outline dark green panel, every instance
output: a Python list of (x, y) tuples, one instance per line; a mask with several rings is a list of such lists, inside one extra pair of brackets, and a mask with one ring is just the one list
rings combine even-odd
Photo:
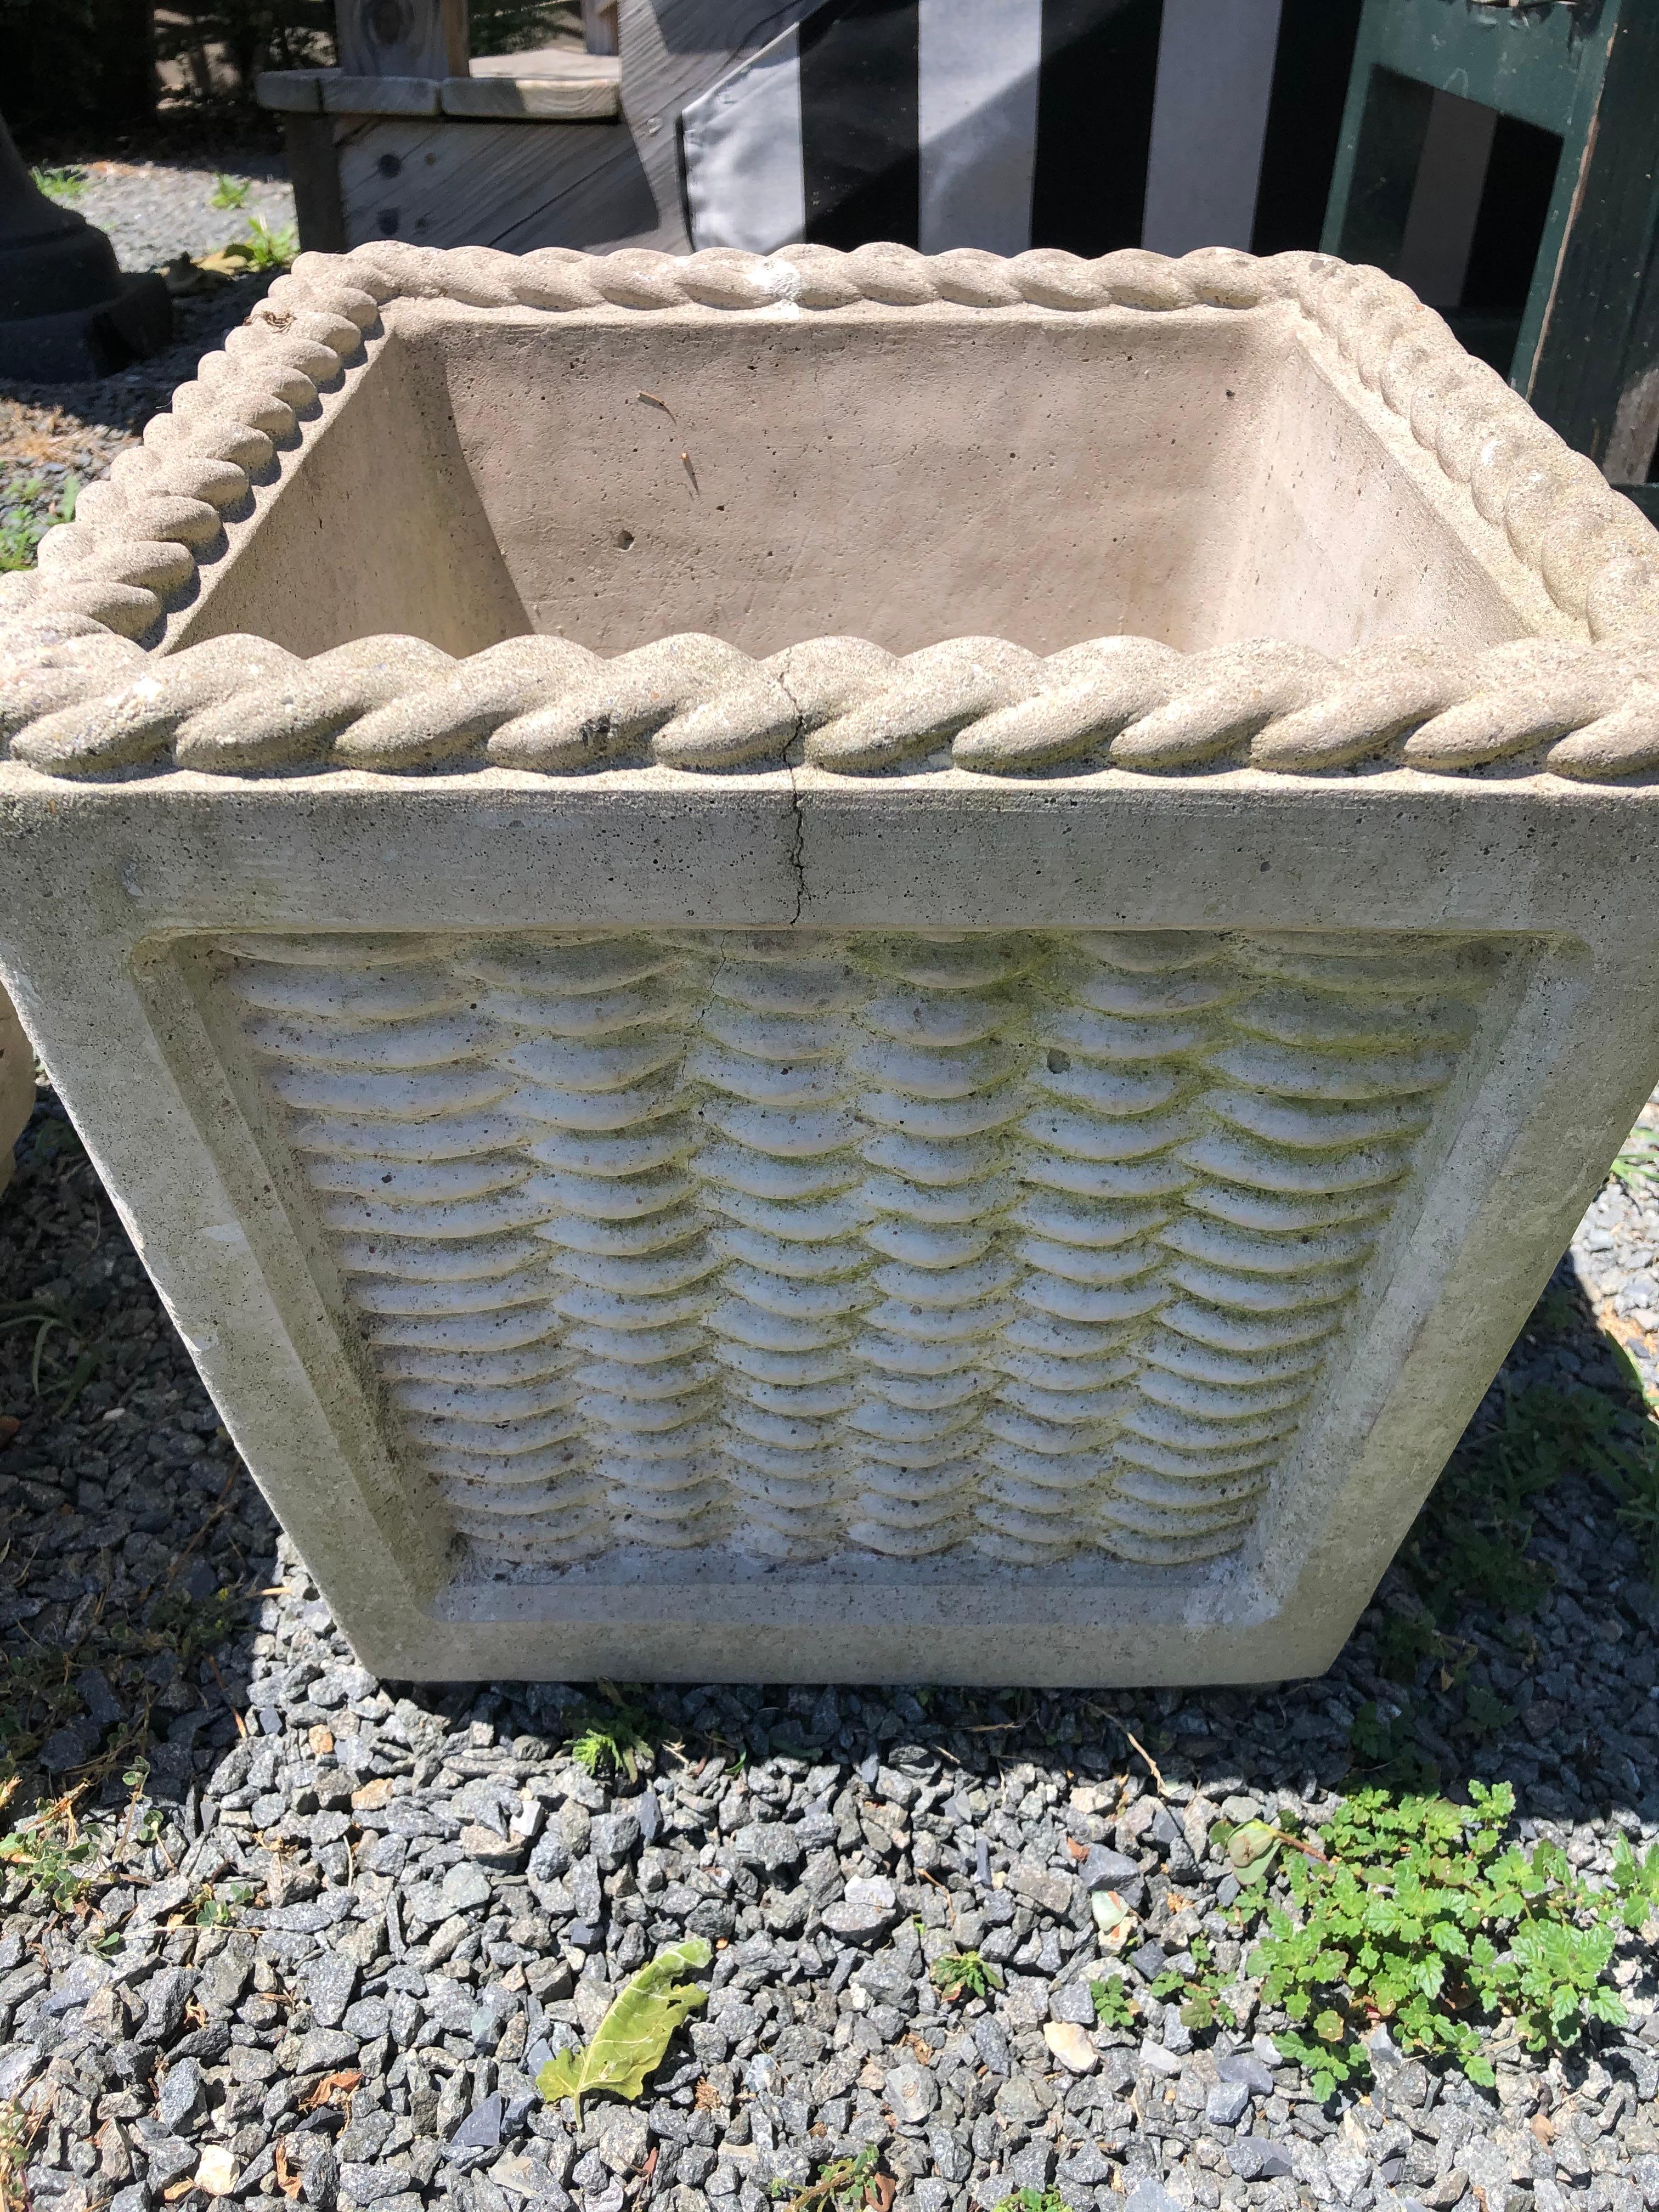
[(1345, 258), (1393, 270), (1397, 264), (1427, 129), (1433, 94), (1431, 87), (1386, 69), (1373, 68), (1364, 92), (1340, 233), (1332, 249)]
[(1384, 66), (1562, 135), (1566, 130), (1581, 68), (1588, 59), (1594, 67), (1595, 40), (1578, 28), (1577, 10), (1564, 5), (1533, 10), (1468, 3), (1468, 0), (1391, 0), (1379, 12), (1376, 59)]

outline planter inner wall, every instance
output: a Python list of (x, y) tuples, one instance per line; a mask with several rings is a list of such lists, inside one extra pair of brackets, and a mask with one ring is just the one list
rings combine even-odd
[(459, 654), (535, 629), (616, 653), (679, 631), (708, 631), (759, 656), (818, 635), (856, 635), (903, 653), (956, 635), (1001, 635), (1042, 653), (1110, 633), (1142, 634), (1184, 650), (1267, 635), (1339, 653), (1382, 636), (1424, 635), (1480, 647), (1536, 628), (1536, 609), (1507, 600), (1487, 547), (1474, 548), (1276, 313), (1000, 317), (940, 307), (918, 313), (927, 333), (885, 320), (660, 319), (642, 353), (639, 316), (614, 309), (575, 328), (507, 312), (402, 301), (392, 331), (244, 536), (203, 568), (201, 597), (173, 629), (172, 643), (248, 630), (307, 654), (375, 632), (411, 632)]

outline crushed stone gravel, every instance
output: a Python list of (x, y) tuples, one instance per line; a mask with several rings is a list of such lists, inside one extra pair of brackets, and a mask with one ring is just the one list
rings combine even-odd
[[(112, 376), (92, 381), (44, 384), (0, 379), (0, 528), (45, 525), (59, 518), (67, 477), (82, 485), (105, 475), (117, 453), (137, 440), (149, 418), (167, 405), (176, 386), (193, 376), (198, 362), (258, 304), (272, 276), (256, 273), (224, 282), (202, 279), (203, 289), (173, 299), (174, 337), (167, 348)], [(275, 229), (294, 222), (293, 196), (280, 159), (246, 149), (226, 156), (225, 171), (162, 162), (94, 161), (85, 165), (86, 186), (71, 204), (112, 238), (123, 268), (137, 271), (214, 251), (246, 233), (248, 216), (260, 213)], [(210, 198), (222, 173), (248, 185), (248, 202), (240, 210), (214, 209)]]
[[(70, 204), (109, 236), (123, 269), (135, 272), (161, 268), (182, 253), (192, 257), (210, 253), (246, 234), (249, 217), (259, 215), (274, 231), (295, 222), (294, 195), (282, 157), (248, 150), (229, 156), (224, 170), (167, 161), (93, 161), (80, 170), (85, 184)], [(227, 208), (212, 204), (222, 178), (246, 192), (240, 206)]]
[[(1362, 1705), (1393, 1711), (1405, 1693), (1378, 1670), (1392, 1575), (1329, 1675), (1281, 1688), (1120, 1694), (691, 1686), (637, 1691), (657, 1747), (633, 1779), (594, 1780), (567, 1747), (600, 1693), (563, 1684), (410, 1687), (362, 1670), (245, 1473), (59, 1108), (45, 1093), (0, 1209), (0, 1402), (21, 1425), (0, 1455), (3, 1724), (31, 1794), (69, 1793), (88, 1853), (59, 1910), (15, 1867), (0, 1893), (0, 2099), (30, 2131), (27, 2176), (36, 2212), (294, 2202), (327, 2212), (758, 2212), (808, 2184), (828, 2157), (878, 2145), (902, 2209), (981, 2212), (1016, 2188), (1056, 2188), (1073, 2212), (1343, 2206), (1352, 2212), (1651, 2212), (1659, 2203), (1659, 1997), (1650, 1948), (1625, 1939), (1613, 1964), (1631, 2023), (1546, 2061), (1495, 2035), (1492, 2091), (1373, 2040), (1373, 2085), (1322, 2104), (1279, 2053), (1228, 1910), (1237, 1887), (1209, 1832), (1218, 1816), (1319, 1819), (1364, 1773), (1351, 1738)], [(1525, 1837), (1552, 1837), (1595, 1873), (1622, 1831), (1640, 1846), (1659, 1832), (1654, 1589), (1605, 1490), (1571, 1471), (1540, 1503), (1533, 1552), (1553, 1577), (1549, 1596), (1524, 1622), (1473, 1612), (1451, 1632), (1458, 1683), (1436, 1656), (1419, 1669), (1420, 1740), (1457, 1776), (1512, 1780)], [(1622, 1388), (1593, 1308), (1658, 1309), (1659, 1201), (1615, 1184), (1601, 1195), (1487, 1404), (1531, 1382)], [(580, 2128), (535, 2095), (538, 2065), (594, 2029), (618, 1985), (664, 1944), (694, 1933), (716, 1946), (710, 1993), (635, 2106), (592, 2100)], [(1146, 1985), (1202, 1933), (1234, 1983), (1237, 2030), (1194, 2033)], [(1110, 1961), (1139, 1997), (1132, 2031), (1097, 2027), (1086, 1984), (1106, 1968), (1090, 1895), (1109, 1884), (1139, 1912), (1136, 1941)], [(927, 1972), (941, 1953), (973, 1948), (1003, 1972), (1002, 1990), (948, 2002)], [(1495, 1740), (1460, 1737), (1459, 1702), (1473, 1681), (1506, 1701)]]

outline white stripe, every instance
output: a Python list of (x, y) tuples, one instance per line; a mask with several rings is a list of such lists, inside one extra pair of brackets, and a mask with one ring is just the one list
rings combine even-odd
[(1176, 255), (1207, 245), (1250, 246), (1278, 33), (1280, 0), (1164, 0), (1142, 240), (1153, 251)]
[(1011, 255), (1029, 247), (1042, 44), (1042, 0), (918, 0), (920, 190), (919, 246), (925, 254), (969, 246)]
[(766, 252), (801, 239), (805, 222), (799, 41), (793, 26), (682, 111), (687, 198), (693, 249), (720, 246)]

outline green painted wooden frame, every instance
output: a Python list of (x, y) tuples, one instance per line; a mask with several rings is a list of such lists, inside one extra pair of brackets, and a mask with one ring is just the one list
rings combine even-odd
[[(1659, 433), (1659, 9), (1644, 0), (1365, 0), (1322, 241), (1323, 250), (1389, 269), (1397, 264), (1433, 92), (1447, 90), (1560, 136), (1564, 148), (1510, 371), (1510, 382), (1570, 444), (1597, 460), (1615, 481), (1644, 475)], [(1634, 486), (1650, 512), (1655, 487)]]

